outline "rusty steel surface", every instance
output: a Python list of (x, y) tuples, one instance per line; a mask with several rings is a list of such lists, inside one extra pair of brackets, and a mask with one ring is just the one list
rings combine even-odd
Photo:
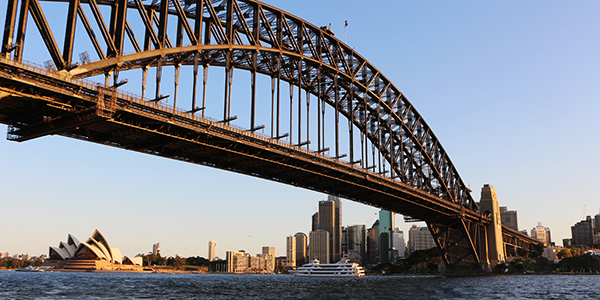
[[(374, 66), (347, 45), (336, 39), (330, 31), (261, 2), (248, 0), (153, 1), (131, 0), (68, 0), (68, 14), (71, 18), (64, 29), (64, 45), (61, 53), (38, 0), (21, 1), (9, 0), (0, 61), (0, 122), (9, 125), (8, 140), (24, 141), (46, 135), (55, 134), (237, 172), (335, 195), (400, 213), (427, 222), (449, 268), (471, 267), (481, 263), (482, 232), (489, 219), (480, 215), (476, 204), (442, 146), (427, 124), (405, 96)], [(249, 125), (242, 127), (233, 125), (238, 116), (232, 114), (233, 69), (250, 72)], [(205, 114), (208, 70), (215, 67), (225, 69), (222, 115), (212, 119)], [(27, 28), (38, 31), (51, 58), (45, 69), (31, 66), (22, 60), (25, 43), (24, 34)], [(257, 122), (257, 89), (271, 91), (270, 134), (258, 133), (266, 127)], [(119, 92), (119, 72), (138, 70), (142, 73), (141, 96)], [(77, 25), (83, 26), (95, 60), (85, 54), (78, 63), (72, 60)], [(185, 105), (177, 97), (182, 66), (193, 66), (192, 97)], [(162, 103), (163, 68), (174, 68), (172, 106)], [(146, 90), (148, 73), (152, 67), (157, 77), (152, 95)], [(535, 242), (510, 232), (505, 234), (527, 246)], [(105, 83), (92, 83), (81, 80), (96, 75), (105, 75)], [(257, 74), (270, 77), (270, 86), (258, 87)], [(289, 100), (281, 97), (281, 82), (289, 84)], [(333, 124), (333, 143), (325, 137), (326, 126)], [(340, 132), (340, 117), (349, 123), (349, 132)], [(202, 95), (197, 97), (198, 73), (202, 73)], [(35, 29), (25, 26), (28, 13), (35, 22)], [(317, 117), (317, 128), (310, 131), (310, 116)], [(283, 103), (289, 106), (289, 119), (280, 108)], [(110, 8), (110, 15), (102, 16), (102, 5)], [(124, 45), (126, 41), (134, 51), (126, 53)], [(334, 114), (325, 115), (325, 107), (333, 108)], [(340, 145), (344, 134), (350, 146)], [(311, 97), (316, 99), (316, 105), (310, 106)]]

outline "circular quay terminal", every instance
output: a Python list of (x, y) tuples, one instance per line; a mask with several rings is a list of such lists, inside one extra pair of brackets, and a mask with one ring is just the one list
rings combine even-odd
[(7, 0), (0, 2), (0, 22), (3, 26), (0, 54), (0, 131), (7, 132), (0, 144), (0, 299), (600, 299), (600, 200), (597, 195), (600, 143), (600, 56), (600, 1), (486, 1), (198, 0)]

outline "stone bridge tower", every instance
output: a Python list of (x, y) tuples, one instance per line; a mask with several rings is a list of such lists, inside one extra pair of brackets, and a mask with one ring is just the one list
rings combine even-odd
[[(489, 215), (491, 222), (487, 227), (487, 262), (488, 266), (493, 267), (500, 263), (505, 262), (505, 253), (503, 244), (502, 233), (501, 216), (498, 202), (495, 190), (491, 185), (485, 184), (481, 191), (480, 208), (480, 212), (485, 215)], [(482, 263), (486, 264), (486, 261), (482, 259)]]

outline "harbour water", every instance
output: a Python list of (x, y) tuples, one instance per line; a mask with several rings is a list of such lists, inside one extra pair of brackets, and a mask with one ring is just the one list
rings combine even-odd
[(600, 299), (600, 275), (523, 275), (447, 278), (439, 276), (369, 276), (362, 278), (301, 278), (285, 275), (186, 274), (118, 273), (101, 273), (47, 272), (31, 273), (8, 271), (0, 271), (0, 299), (363, 299), (560, 299)]

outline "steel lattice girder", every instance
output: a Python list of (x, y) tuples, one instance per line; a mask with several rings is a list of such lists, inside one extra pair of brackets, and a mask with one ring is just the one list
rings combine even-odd
[(443, 262), (449, 269), (458, 270), (464, 269), (467, 270), (481, 269), (483, 264), (487, 258), (481, 255), (487, 255), (486, 246), (486, 230), (484, 225), (460, 219), (456, 219), (449, 221), (428, 221), (427, 225), (440, 251)]

